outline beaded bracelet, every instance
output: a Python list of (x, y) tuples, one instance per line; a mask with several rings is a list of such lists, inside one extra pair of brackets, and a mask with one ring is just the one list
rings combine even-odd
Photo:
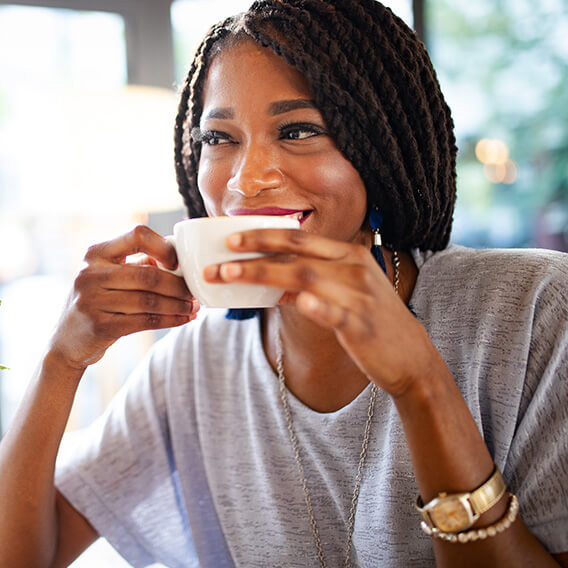
[(509, 528), (513, 523), (518, 515), (519, 505), (517, 497), (509, 492), (510, 501), (508, 509), (504, 516), (499, 521), (492, 525), (477, 529), (473, 529), (465, 532), (455, 533), (443, 532), (438, 529), (429, 527), (423, 520), (421, 523), (421, 527), (424, 532), (430, 536), (441, 539), (448, 542), (455, 543), (466, 543), (493, 537)]

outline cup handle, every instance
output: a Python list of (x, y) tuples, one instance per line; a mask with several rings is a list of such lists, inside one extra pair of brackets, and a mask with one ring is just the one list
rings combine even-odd
[[(175, 270), (171, 270), (165, 267), (161, 262), (157, 261), (157, 264), (160, 269), (175, 275), (179, 277), (183, 277), (183, 272), (181, 268), (179, 262), (179, 258), (178, 260), (178, 266)], [(169, 235), (164, 238), (169, 242), (175, 247), (175, 239), (174, 235)]]

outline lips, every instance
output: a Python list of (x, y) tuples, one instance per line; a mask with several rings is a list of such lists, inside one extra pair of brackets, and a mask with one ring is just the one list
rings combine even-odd
[(250, 209), (233, 209), (227, 212), (229, 216), (246, 215), (265, 215), (287, 217), (296, 219), (301, 223), (305, 222), (312, 212), (312, 210), (304, 210), (275, 207), (262, 207), (264, 208)]

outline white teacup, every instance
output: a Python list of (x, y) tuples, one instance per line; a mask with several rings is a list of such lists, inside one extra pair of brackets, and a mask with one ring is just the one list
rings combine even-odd
[(227, 262), (267, 256), (262, 253), (239, 253), (229, 250), (225, 244), (225, 238), (231, 234), (252, 229), (275, 228), (285, 228), (298, 229), (300, 225), (298, 220), (286, 217), (272, 216), (243, 215), (241, 216), (231, 216), (209, 217), (183, 220), (175, 224), (173, 235), (166, 237), (175, 246), (179, 267), (173, 273), (184, 278), (189, 289), (201, 305), (212, 307), (237, 308), (255, 308), (275, 306), (285, 290), (257, 284), (229, 283), (218, 283), (214, 284), (204, 281), (203, 272), (205, 266)]

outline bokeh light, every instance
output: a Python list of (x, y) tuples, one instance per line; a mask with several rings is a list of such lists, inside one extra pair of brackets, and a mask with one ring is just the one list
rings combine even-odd
[(497, 184), (501, 183), (511, 185), (518, 179), (518, 166), (510, 157), (510, 151), (507, 145), (504, 141), (497, 139), (482, 138), (476, 145), (475, 150), (475, 154), (477, 158), (484, 166), (483, 170), (486, 177), (491, 183)]

